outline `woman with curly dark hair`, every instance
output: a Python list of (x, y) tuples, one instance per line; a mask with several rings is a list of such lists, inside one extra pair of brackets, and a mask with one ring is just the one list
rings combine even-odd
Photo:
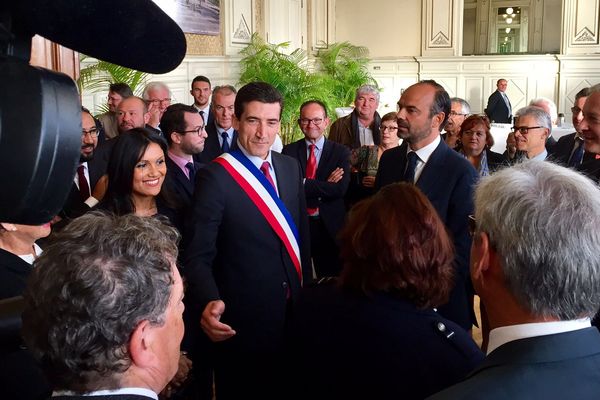
[(351, 210), (347, 224), (341, 234), (341, 251), (344, 267), (339, 280), (326, 282), (305, 290), (297, 305), (291, 331), (291, 347), (298, 370), (295, 379), (302, 381), (305, 391), (300, 394), (305, 398), (350, 399), (421, 399), (461, 380), (483, 359), (483, 354), (467, 333), (454, 323), (437, 314), (435, 307), (446, 302), (453, 284), (453, 247), (442, 222), (430, 202), (414, 184), (400, 183), (385, 187), (372, 197), (359, 203)]

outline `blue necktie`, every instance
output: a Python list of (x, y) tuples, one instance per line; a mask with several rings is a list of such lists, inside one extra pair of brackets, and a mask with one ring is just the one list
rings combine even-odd
[(189, 178), (190, 182), (194, 183), (195, 181), (195, 175), (196, 171), (195, 170), (194, 165), (192, 162), (188, 162), (185, 166), (189, 173)]
[(418, 157), (414, 151), (412, 151), (407, 154), (407, 164), (406, 169), (404, 173), (403, 180), (407, 182), (414, 183), (415, 179), (415, 171), (417, 163)]
[(227, 153), (230, 151), (230, 147), (228, 141), (228, 133), (225, 131), (224, 130), (221, 134), (223, 140), (221, 149), (223, 153)]

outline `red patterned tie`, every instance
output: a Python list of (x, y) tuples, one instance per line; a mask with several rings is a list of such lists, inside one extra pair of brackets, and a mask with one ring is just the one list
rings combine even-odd
[(269, 171), (270, 167), (270, 165), (268, 161), (264, 161), (261, 166), (260, 169), (260, 171), (264, 174), (266, 178), (275, 189), (275, 185), (273, 180), (271, 176)]
[(87, 200), (90, 196), (90, 190), (89, 185), (85, 176), (84, 170), (84, 166), (80, 165), (77, 169), (78, 179), (79, 190), (81, 197), (83, 201)]
[[(315, 144), (311, 144), (309, 147), (309, 154), (307, 162), (306, 171), (306, 179), (315, 179), (316, 177), (317, 162), (315, 152)], [(308, 207), (307, 210), (310, 216), (318, 214), (318, 208), (312, 208)]]

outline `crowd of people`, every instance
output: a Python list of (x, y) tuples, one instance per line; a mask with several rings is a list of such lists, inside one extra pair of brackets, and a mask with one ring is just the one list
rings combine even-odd
[[(96, 118), (82, 107), (81, 155), (71, 190), (60, 213), (45, 225), (34, 226), (0, 223), (0, 270), (2, 299), (24, 295), (23, 332), (25, 348), (4, 349), (5, 392), (16, 398), (54, 398), (183, 399), (297, 398), (302, 399), (397, 399), (554, 398), (593, 399), (600, 389), (600, 332), (592, 325), (600, 300), (600, 86), (580, 90), (572, 108), (574, 133), (552, 139), (556, 108), (549, 99), (538, 99), (513, 114), (504, 79), (500, 79), (483, 115), (472, 115), (468, 101), (451, 96), (434, 80), (419, 81), (402, 92), (395, 112), (378, 115), (379, 89), (369, 84), (357, 88), (353, 112), (330, 123), (326, 103), (310, 98), (298, 109), (298, 125), (304, 137), (281, 148), (277, 143), (284, 103), (281, 94), (270, 84), (255, 81), (238, 89), (229, 85), (212, 87), (209, 78), (200, 75), (191, 82), (192, 106), (174, 102), (169, 87), (161, 82), (149, 83), (139, 98), (122, 82), (109, 86), (108, 111)], [(492, 151), (491, 123), (513, 123), (504, 155)], [(481, 347), (472, 340), (472, 325), (480, 324), (485, 339)], [(481, 321), (475, 318), (474, 295), (481, 298)]]

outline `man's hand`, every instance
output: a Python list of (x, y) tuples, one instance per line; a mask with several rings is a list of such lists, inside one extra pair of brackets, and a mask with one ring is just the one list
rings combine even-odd
[(375, 176), (364, 176), (362, 180), (362, 184), (364, 187), (368, 187), (371, 188), (375, 186), (375, 182), (376, 178)]
[(150, 102), (149, 104), (148, 111), (150, 115), (150, 118), (147, 124), (157, 129), (160, 123), (161, 112), (160, 107), (160, 103)]
[(230, 326), (220, 322), (220, 318), (225, 309), (225, 305), (223, 301), (219, 300), (215, 300), (208, 303), (202, 313), (201, 320), (201, 326), (203, 330), (212, 341), (215, 342), (223, 341), (235, 335), (236, 333)]
[(338, 182), (342, 179), (344, 172), (343, 168), (338, 167), (333, 171), (331, 173), (327, 180), (327, 182), (333, 183), (337, 183)]

